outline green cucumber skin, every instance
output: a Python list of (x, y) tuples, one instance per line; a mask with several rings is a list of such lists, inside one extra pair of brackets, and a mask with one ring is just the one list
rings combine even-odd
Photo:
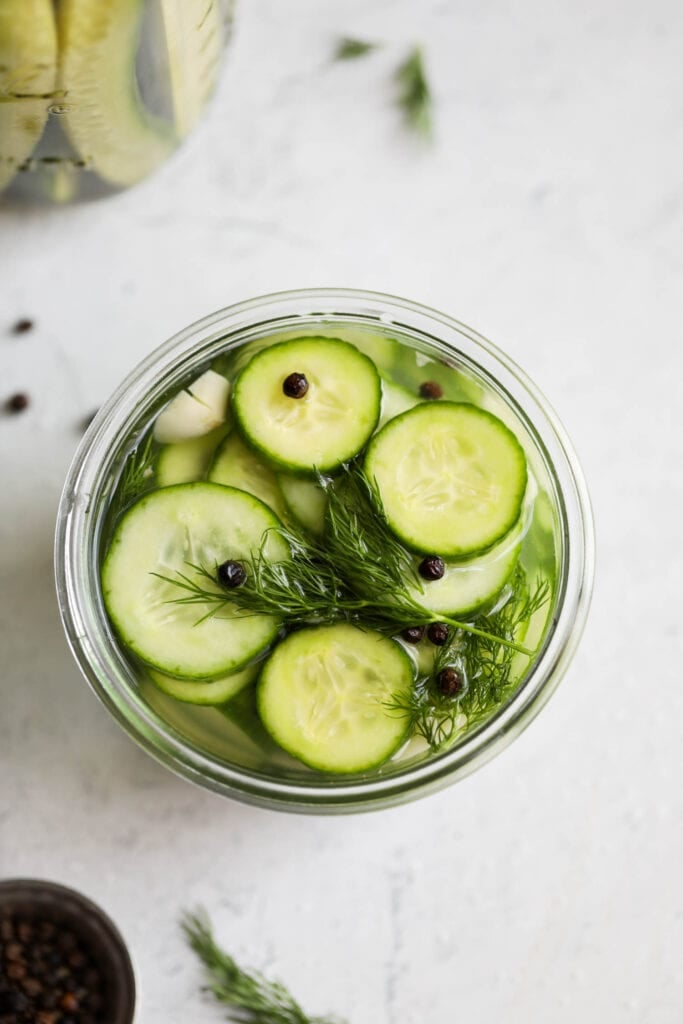
[(252, 684), (258, 672), (258, 666), (248, 666), (227, 676), (212, 680), (204, 680), (190, 681), (169, 676), (149, 667), (148, 674), (150, 679), (163, 693), (181, 702), (197, 706), (220, 706), (234, 699), (247, 687)]
[(470, 403), (453, 402), (441, 400), (430, 402), (423, 402), (391, 419), (373, 436), (364, 453), (364, 466), (370, 479), (375, 478), (372, 469), (372, 460), (378, 445), (399, 423), (403, 423), (407, 418), (425, 414), (433, 407), (440, 409), (457, 408), (467, 408), (473, 410), (478, 415), (494, 424), (496, 429), (508, 437), (517, 453), (517, 458), (523, 471), (520, 476), (520, 481), (515, 498), (516, 506), (494, 536), (484, 544), (464, 550), (458, 547), (436, 549), (433, 544), (426, 543), (396, 531), (388, 516), (387, 520), (399, 539), (408, 550), (424, 555), (437, 554), (444, 558), (454, 562), (470, 560), (489, 551), (499, 543), (514, 526), (519, 516), (528, 483), (528, 469), (524, 452), (520, 443), (515, 434), (494, 414)]
[(328, 344), (334, 344), (353, 349), (356, 354), (374, 374), (376, 381), (376, 406), (374, 420), (363, 443), (355, 451), (347, 453), (331, 462), (309, 467), (285, 459), (272, 452), (255, 437), (249, 426), (249, 415), (245, 418), (241, 403), (242, 384), (254, 361), (261, 355), (269, 355), (276, 350), (284, 349), (300, 339), (291, 339), (274, 344), (258, 352), (240, 371), (233, 385), (232, 400), (236, 426), (247, 444), (257, 452), (273, 467), (297, 476), (313, 479), (320, 473), (332, 474), (362, 451), (378, 425), (381, 413), (381, 379), (375, 363), (367, 356), (350, 343), (337, 338), (311, 336), (301, 340), (311, 342), (320, 340)]
[[(276, 652), (281, 652), (284, 644), (288, 641), (294, 641), (301, 633), (291, 633), (263, 663), (263, 667), (256, 683), (256, 704), (260, 719), (267, 733), (278, 746), (297, 761), (318, 772), (337, 777), (347, 775), (356, 777), (366, 771), (372, 771), (388, 762), (402, 747), (410, 736), (410, 726), (407, 720), (404, 728), (397, 732), (391, 745), (384, 750), (380, 758), (371, 757), (366, 763), (343, 768), (333, 767), (323, 756), (314, 757), (309, 754), (303, 754), (301, 748), (282, 735), (282, 731), (272, 720), (269, 710), (271, 698), (268, 692), (272, 667), (271, 658)], [(406, 680), (412, 689), (415, 676), (415, 665), (410, 655), (402, 645), (394, 640), (382, 637), (383, 641), (391, 644), (392, 656), (396, 655), (406, 669)], [(354, 630), (359, 628), (346, 623), (337, 623), (327, 626), (308, 627), (308, 632), (317, 633), (321, 631)], [(387, 717), (396, 718), (387, 710)]]
[[(243, 491), (208, 482), (198, 482), (155, 489), (145, 494), (126, 510), (114, 530), (101, 570), (102, 595), (109, 619), (121, 643), (138, 659), (149, 668), (181, 680), (200, 683), (213, 681), (242, 669), (255, 659), (268, 651), (280, 632), (281, 624), (276, 620), (257, 648), (249, 648), (242, 657), (232, 657), (209, 671), (200, 669), (196, 671), (186, 670), (176, 663), (165, 664), (152, 660), (126, 632), (118, 621), (118, 616), (110, 608), (113, 589), (108, 583), (109, 571), (124, 529), (128, 521), (145, 504), (162, 494), (166, 496), (175, 492), (193, 489), (211, 489), (220, 494), (226, 491), (233, 491), (248, 499), (257, 508), (264, 509), (273, 527), (279, 526), (279, 522), (271, 509), (256, 497)], [(202, 610), (200, 605), (196, 618), (201, 618)]]

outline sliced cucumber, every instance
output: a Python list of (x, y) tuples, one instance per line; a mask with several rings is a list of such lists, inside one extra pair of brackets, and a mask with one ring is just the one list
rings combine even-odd
[(209, 480), (218, 484), (238, 488), (256, 496), (273, 510), (279, 518), (286, 518), (286, 506), (274, 471), (260, 459), (258, 455), (245, 444), (236, 431), (232, 431), (218, 448), (208, 474)]
[(150, 668), (148, 674), (157, 687), (166, 694), (185, 703), (209, 706), (221, 705), (235, 696), (253, 681), (258, 673), (259, 666), (250, 665), (246, 668), (217, 679), (200, 681), (191, 681), (175, 678)]
[(197, 122), (216, 85), (224, 43), (224, 34), (221, 4), (215, 0), (169, 0), (160, 0), (166, 38), (176, 132), (179, 138), (184, 138)]
[(272, 642), (279, 628), (279, 621), (270, 615), (240, 615), (229, 605), (199, 622), (215, 606), (175, 603), (186, 592), (159, 576), (175, 579), (179, 572), (210, 587), (209, 583), (191, 567), (196, 564), (210, 570), (227, 559), (244, 559), (256, 553), (264, 545), (265, 556), (278, 560), (289, 558), (289, 548), (273, 528), (279, 522), (264, 504), (245, 492), (208, 483), (193, 483), (159, 489), (143, 497), (124, 515), (116, 529), (102, 569), (103, 598), (110, 617), (123, 643), (144, 661), (168, 675), (186, 679), (207, 680), (226, 675), (245, 665)]
[(7, 186), (38, 143), (48, 118), (49, 107), (54, 101), (57, 73), (57, 35), (52, 0), (1, 0), (0, 5), (0, 192)]
[(381, 379), (382, 395), (381, 413), (378, 425), (379, 429), (390, 420), (420, 403), (420, 398), (401, 386), (391, 383), (384, 378)]
[[(516, 525), (500, 542), (483, 555), (467, 561), (456, 563), (447, 563), (443, 577), (433, 581), (422, 581), (422, 590), (414, 583), (408, 583), (407, 589), (413, 599), (430, 611), (449, 616), (462, 616), (472, 614), (491, 604), (504, 586), (514, 569), (519, 556), (524, 530), (521, 523)], [(419, 557), (414, 559), (416, 568), (420, 561)]]
[(399, 748), (406, 736), (406, 719), (390, 712), (385, 705), (393, 697), (407, 697), (413, 685), (414, 675), (412, 663), (400, 645), (374, 632), (362, 630), (348, 623), (302, 630), (289, 635), (275, 650), (266, 663), (258, 684), (257, 696), (259, 712), (266, 728), (278, 744), (305, 764), (323, 771), (337, 773), (356, 772), (373, 768), (387, 760)]
[(496, 417), (471, 405), (439, 401), (424, 403), (390, 421), (373, 439), (366, 454), (365, 469), (369, 479), (376, 481), (388, 521), (397, 536), (415, 550), (448, 558), (464, 558), (489, 549), (509, 531), (519, 516), (527, 482), (527, 467), (523, 449), (512, 432)]
[(324, 530), (327, 497), (323, 488), (316, 481), (279, 473), (277, 479), (284, 499), (289, 510), (297, 521), (315, 536), (321, 536)]
[(60, 50), (60, 68), (59, 85), (67, 94), (68, 109), (61, 121), (74, 146), (88, 166), (112, 185), (123, 187), (131, 185), (142, 179), (166, 159), (174, 149), (177, 141), (170, 127), (147, 110), (142, 102), (137, 84), (135, 64), (144, 10), (144, 0), (60, 0), (58, 11)]
[[(273, 345), (254, 356), (236, 379), (233, 396), (233, 408), (237, 422), (247, 439), (278, 466), (296, 472), (330, 471), (357, 454), (365, 444), (375, 428), (379, 418), (381, 393), (379, 377), (373, 362), (348, 343), (337, 339), (305, 337)], [(308, 388), (302, 398), (287, 397), (282, 388), (286, 378), (295, 373), (306, 376)]]
[(204, 478), (213, 459), (216, 448), (225, 435), (225, 427), (219, 427), (204, 436), (172, 444), (163, 445), (158, 455), (156, 467), (156, 478), (159, 488), (198, 481)]

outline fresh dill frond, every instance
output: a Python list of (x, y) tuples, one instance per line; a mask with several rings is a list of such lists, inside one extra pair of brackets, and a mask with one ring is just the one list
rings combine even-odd
[(426, 136), (430, 136), (432, 131), (432, 96), (426, 73), (421, 49), (416, 46), (411, 52), (407, 58), (399, 67), (396, 73), (399, 90), (398, 102), (404, 113), (407, 122), (416, 130)]
[[(328, 494), (328, 507), (325, 533), (322, 542), (310, 541), (289, 527), (273, 528), (290, 546), (291, 558), (279, 562), (267, 558), (268, 532), (255, 556), (242, 560), (247, 578), (241, 586), (228, 590), (217, 586), (217, 568), (188, 563), (196, 575), (194, 579), (184, 573), (159, 577), (183, 591), (172, 603), (205, 605), (209, 609), (199, 622), (230, 606), (244, 613), (274, 615), (287, 626), (326, 624), (342, 620), (395, 637), (407, 626), (444, 622), (455, 629), (480, 634), (485, 627), (437, 614), (423, 607), (406, 586), (417, 579), (410, 556), (389, 528), (377, 493), (358, 466), (346, 466), (334, 481), (318, 477)], [(483, 633), (489, 640), (523, 653), (530, 653), (514, 639)]]
[[(539, 579), (532, 590), (522, 567), (518, 566), (492, 613), (477, 618), (478, 632), (456, 629), (450, 631), (448, 643), (436, 651), (431, 676), (419, 678), (410, 697), (395, 697), (387, 705), (388, 709), (406, 716), (414, 732), (422, 736), (434, 751), (445, 748), (464, 729), (470, 730), (483, 721), (515, 692), (520, 680), (513, 674), (515, 650), (513, 644), (521, 626), (528, 623), (550, 598), (551, 588), (547, 579)], [(440, 673), (447, 667), (456, 668), (462, 680), (462, 691), (455, 697), (445, 696), (439, 692), (436, 682)]]
[(377, 600), (382, 594), (403, 593), (408, 580), (421, 586), (409, 555), (389, 526), (378, 490), (367, 478), (358, 464), (346, 466), (338, 480), (326, 486), (328, 502), (325, 541), (326, 556), (339, 567), (353, 592)]
[(181, 920), (181, 926), (188, 944), (202, 963), (206, 973), (208, 988), (218, 1002), (227, 1008), (228, 1019), (246, 1024), (344, 1024), (338, 1018), (309, 1016), (282, 983), (269, 980), (259, 972), (243, 968), (215, 942), (208, 917), (201, 913), (186, 913)]
[(342, 60), (355, 59), (367, 55), (377, 49), (379, 44), (351, 37), (342, 37), (338, 40), (333, 57), (337, 60)]

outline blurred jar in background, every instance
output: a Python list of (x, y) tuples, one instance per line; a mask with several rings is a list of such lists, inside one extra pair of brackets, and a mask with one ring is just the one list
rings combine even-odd
[(26, 196), (62, 202), (97, 196), (133, 185), (154, 171), (194, 128), (215, 88), (231, 22), (233, 0), (0, 0), (0, 197)]

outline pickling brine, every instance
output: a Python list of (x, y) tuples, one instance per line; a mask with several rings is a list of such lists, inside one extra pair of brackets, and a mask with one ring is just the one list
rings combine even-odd
[(512, 700), (533, 668), (552, 620), (559, 560), (557, 523), (545, 467), (516, 408), (472, 362), (411, 344), (396, 331), (322, 322), (304, 329), (273, 332), (227, 347), (166, 398), (129, 448), (109, 503), (102, 547), (101, 586), (107, 614), (146, 701), (180, 733), (207, 733), (227, 758), (246, 765), (258, 761), (329, 776), (374, 774), (394, 765), (436, 757), (455, 746)]

